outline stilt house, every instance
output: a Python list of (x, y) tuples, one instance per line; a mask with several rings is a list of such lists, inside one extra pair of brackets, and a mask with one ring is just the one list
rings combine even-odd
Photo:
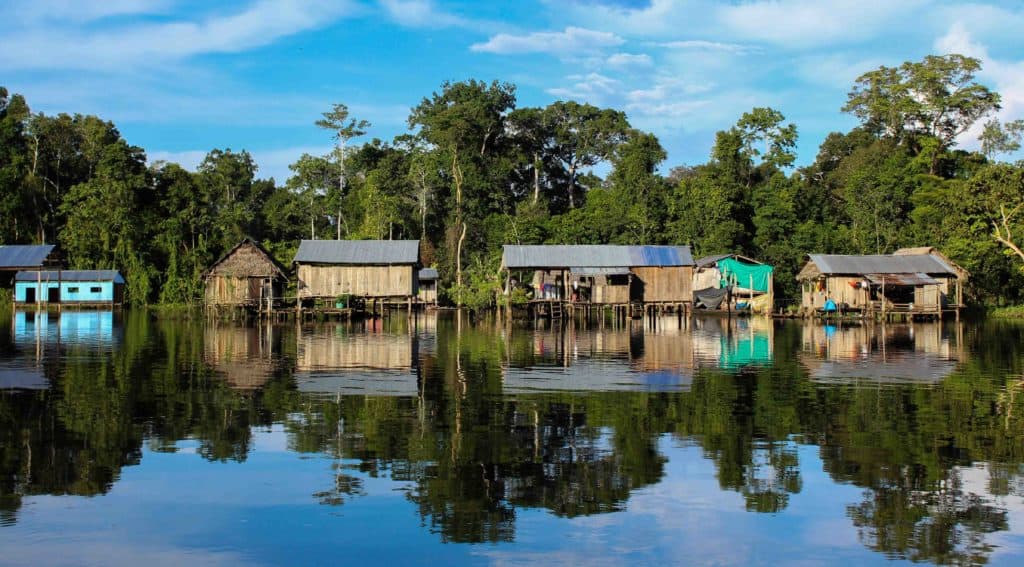
[(44, 271), (20, 271), (16, 276), (14, 300), (16, 304), (26, 304), (44, 303), (86, 306), (116, 306), (123, 303), (125, 281), (118, 271), (112, 270), (46, 270)]
[(410, 300), (416, 297), (418, 289), (419, 251), (419, 240), (303, 240), (293, 262), (297, 267), (299, 299), (332, 298), (348, 295), (371, 299), (395, 299)]
[(272, 302), (280, 298), (287, 283), (288, 279), (285, 269), (257, 242), (250, 238), (245, 238), (210, 267), (204, 275), (206, 286), (205, 301), (208, 306), (247, 306), (264, 308), (268, 301)]
[(526, 285), (523, 277), (529, 274), (531, 278), (529, 284), (536, 299), (560, 300), (598, 304), (624, 304), (632, 302), (675, 304), (689, 304), (692, 300), (692, 276), (694, 264), (689, 246), (613, 245), (504, 245), (502, 267), (509, 275), (509, 285), (515, 279), (517, 285)]
[(891, 255), (834, 255), (812, 254), (797, 276), (802, 288), (802, 307), (808, 314), (824, 309), (829, 301), (844, 311), (904, 313), (941, 316), (944, 311), (958, 311), (962, 305), (962, 287), (968, 273), (944, 257), (927, 249), (905, 249)]

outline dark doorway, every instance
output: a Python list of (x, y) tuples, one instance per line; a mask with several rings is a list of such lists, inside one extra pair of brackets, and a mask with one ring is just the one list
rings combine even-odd
[(25, 303), (36, 303), (36, 288), (26, 288)]
[(50, 303), (60, 303), (60, 288), (47, 288), (47, 301)]

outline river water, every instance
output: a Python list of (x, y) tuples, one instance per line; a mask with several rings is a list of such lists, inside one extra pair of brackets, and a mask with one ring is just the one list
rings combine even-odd
[(823, 326), (806, 322), (711, 318), (593, 327), (471, 322), (446, 313), (359, 323), (252, 325), (156, 319), (144, 312), (14, 313), (0, 319), (0, 564), (140, 565), (223, 564), (729, 564), (930, 562), (940, 564), (1024, 564), (1024, 325), (994, 323)]

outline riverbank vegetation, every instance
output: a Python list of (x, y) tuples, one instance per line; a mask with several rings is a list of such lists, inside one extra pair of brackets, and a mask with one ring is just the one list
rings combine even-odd
[[(310, 125), (333, 133), (338, 149), (326, 156), (303, 155), (294, 163), (288, 180), (260, 179), (252, 156), (244, 150), (213, 149), (193, 172), (168, 162), (147, 163), (145, 151), (124, 139), (113, 123), (93, 115), (33, 113), (24, 97), (0, 91), (0, 243), (59, 242), (73, 268), (120, 268), (127, 279), (127, 300), (133, 304), (197, 302), (202, 296), (201, 272), (245, 235), (254, 236), (286, 264), (302, 238), (420, 238), (424, 264), (438, 266), (448, 301), (486, 305), (497, 288), (502, 243), (632, 243), (693, 245), (695, 256), (734, 251), (775, 264), (778, 296), (791, 298), (798, 294), (793, 276), (807, 253), (887, 253), (904, 246), (934, 245), (971, 273), (968, 300), (980, 304), (1021, 303), (1024, 278), (1020, 236), (1024, 223), (1024, 166), (999, 161), (1019, 150), (1024, 120), (1002, 124), (994, 119), (1001, 96), (975, 80), (979, 61), (951, 54), (870, 71), (858, 78), (843, 109), (860, 120), (853, 130), (829, 134), (812, 163), (795, 168), (798, 127), (773, 108), (755, 107), (718, 133), (706, 164), (670, 165), (656, 136), (632, 127), (625, 113), (564, 100), (539, 108), (517, 106), (515, 85), (474, 80), (445, 84), (409, 111), (409, 132), (388, 141), (373, 138), (356, 146), (353, 140), (373, 135), (373, 126), (338, 104)], [(958, 146), (979, 131), (979, 151)]]

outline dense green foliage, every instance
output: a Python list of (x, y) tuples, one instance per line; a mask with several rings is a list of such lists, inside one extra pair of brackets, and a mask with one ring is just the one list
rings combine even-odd
[[(973, 274), (968, 299), (990, 305), (1022, 301), (1024, 255), (1016, 238), (1024, 221), (1024, 168), (991, 160), (1018, 150), (1024, 127), (1018, 120), (1002, 124), (990, 117), (1000, 106), (1000, 95), (973, 80), (981, 64), (972, 58), (949, 54), (868, 72), (855, 81), (844, 109), (862, 121), (854, 130), (829, 134), (813, 163), (794, 169), (797, 128), (774, 108), (754, 108), (718, 134), (706, 164), (675, 167), (662, 176), (666, 154), (655, 136), (631, 127), (624, 112), (573, 102), (556, 102), (542, 108), (518, 108), (513, 84), (475, 81), (448, 83), (410, 110), (408, 135), (351, 145), (373, 127), (338, 104), (315, 124), (332, 132), (339, 146), (328, 156), (303, 155), (292, 166), (287, 182), (257, 179), (255, 163), (246, 151), (212, 150), (195, 173), (167, 163), (147, 164), (144, 151), (125, 142), (113, 124), (93, 116), (32, 114), (24, 98), (0, 90), (0, 239), (5, 243), (60, 242), (74, 267), (114, 267), (125, 271), (131, 303), (195, 301), (200, 295), (202, 270), (246, 233), (260, 240), (287, 263), (300, 238), (420, 238), (424, 263), (440, 268), (443, 291), (452, 302), (485, 306), (494, 302), (501, 243), (614, 243), (691, 244), (697, 256), (728, 251), (759, 258), (777, 266), (777, 290), (783, 299), (797, 295), (793, 276), (807, 253), (887, 253), (904, 246), (936, 246)], [(985, 119), (981, 153), (956, 149), (965, 132)]]

